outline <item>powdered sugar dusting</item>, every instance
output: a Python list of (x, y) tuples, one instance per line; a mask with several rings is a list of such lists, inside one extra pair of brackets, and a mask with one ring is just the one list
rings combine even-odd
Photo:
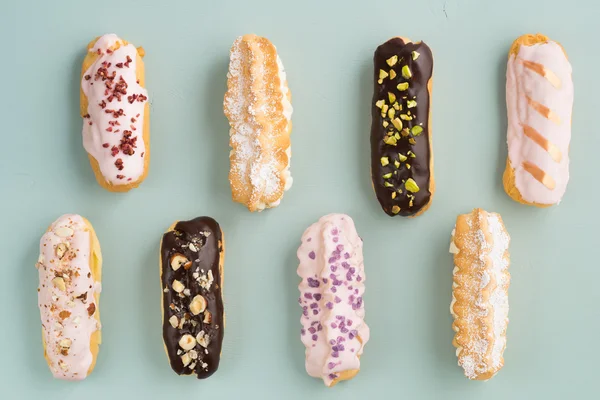
[[(281, 93), (281, 113), (276, 102), (269, 101), (267, 91), (272, 89), (267, 72), (268, 65), (263, 50), (264, 45), (259, 41), (250, 43), (244, 42), (245, 37), (238, 37), (231, 50), (228, 77), (230, 84), (224, 102), (224, 107), (230, 123), (230, 138), (232, 149), (232, 157), (231, 174), (251, 188), (251, 202), (255, 202), (258, 210), (275, 206), (279, 203), (281, 196), (275, 201), (268, 200), (277, 195), (283, 183), (283, 190), (289, 189), (292, 181), (289, 171), (289, 157), (291, 153), (289, 146), (285, 151), (288, 156), (288, 162), (282, 171), (276, 156), (277, 148), (274, 140), (278, 134), (268, 121), (279, 121), (281, 117), (287, 121), (287, 128), (285, 133), (289, 135), (289, 127), (292, 110), (291, 104), (288, 99), (288, 90), (285, 72), (278, 56), (277, 58), (278, 88)], [(236, 190), (233, 184), (231, 189)]]

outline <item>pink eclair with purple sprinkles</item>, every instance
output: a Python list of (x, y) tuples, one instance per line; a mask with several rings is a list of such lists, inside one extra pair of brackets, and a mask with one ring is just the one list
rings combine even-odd
[(369, 338), (369, 329), (364, 320), (364, 307), (363, 298), (365, 277), (362, 251), (363, 245), (362, 239), (357, 234), (353, 220), (349, 216), (342, 214), (331, 214), (321, 218), (304, 232), (301, 245), (297, 253), (300, 262), (297, 271), (302, 280), (299, 285), (300, 295), (299, 302), (302, 309), (301, 328), (301, 339), (306, 348), (305, 354), (306, 358), (305, 365), (308, 374), (313, 377), (323, 379), (326, 386), (331, 387), (341, 381), (352, 379), (360, 370), (360, 357)]

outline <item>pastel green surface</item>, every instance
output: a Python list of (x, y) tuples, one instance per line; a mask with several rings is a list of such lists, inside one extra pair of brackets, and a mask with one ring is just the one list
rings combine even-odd
[[(453, 0), (352, 2), (346, 1), (74, 1), (19, 1), (1, 4), (0, 31), (5, 41), (0, 72), (4, 83), (0, 100), (2, 155), (0, 162), (2, 225), (0, 251), (2, 255), (0, 397), (4, 399), (274, 399), (348, 399), (385, 398), (430, 399), (592, 398), (597, 390), (593, 380), (598, 369), (600, 328), (598, 180), (600, 63), (598, 18), (600, 3), (593, 1)], [(573, 66), (576, 93), (571, 148), (571, 181), (561, 206), (540, 210), (514, 203), (502, 190), (501, 180), (506, 154), (505, 68), (509, 46), (518, 35), (540, 32), (564, 44)], [(433, 99), (433, 127), (437, 191), (431, 209), (418, 219), (389, 218), (382, 212), (370, 186), (369, 144), (372, 54), (376, 47), (395, 34), (426, 41), (436, 57)], [(293, 97), (292, 172), (295, 183), (278, 208), (254, 215), (231, 201), (228, 180), (228, 125), (222, 112), (229, 48), (237, 35), (253, 32), (270, 38), (277, 47), (287, 71)], [(330, 389), (304, 372), (304, 348), (300, 341), (296, 252), (302, 232), (322, 215), (333, 212), (351, 214), (364, 241), (366, 274), (366, 319), (372, 331), (357, 378)], [(220, 371), (206, 381), (180, 377), (171, 371), (162, 347), (159, 304), (158, 247), (161, 234), (174, 220), (209, 214), (220, 222), (227, 239), (225, 278), (227, 325)], [(96, 183), (82, 146), (79, 110), (79, 74), (86, 44), (97, 35), (114, 32), (146, 50), (146, 78), (151, 101), (152, 160), (149, 176), (140, 188), (126, 194), (107, 193)], [(39, 315), (36, 302), (38, 242), (45, 229), (59, 214), (80, 213), (94, 223), (105, 258), (102, 299), (103, 342), (95, 372), (81, 384), (53, 380), (42, 355)], [(501, 213), (511, 237), (510, 321), (504, 369), (488, 383), (467, 381), (455, 360), (450, 312), (452, 257), (448, 254), (449, 236), (457, 215), (477, 207)]]

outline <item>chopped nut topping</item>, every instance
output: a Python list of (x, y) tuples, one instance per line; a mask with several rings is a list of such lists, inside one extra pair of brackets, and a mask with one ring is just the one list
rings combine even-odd
[(203, 296), (199, 295), (196, 295), (192, 300), (190, 304), (190, 310), (192, 314), (197, 315), (205, 311), (207, 304), (207, 303)]
[(181, 356), (181, 359), (184, 367), (188, 365), (191, 361), (191, 356), (190, 358), (189, 353), (186, 353)]
[(397, 85), (397, 89), (400, 91), (405, 91), (409, 88), (409, 84), (408, 82), (404, 82)]
[(417, 125), (416, 125), (411, 128), (411, 132), (414, 136), (418, 136), (423, 132), (423, 128), (421, 126)]
[(414, 193), (415, 193), (419, 192), (420, 189), (416, 182), (411, 178), (409, 178), (405, 183), (405, 187), (407, 191)]
[(398, 56), (396, 55), (393, 56), (386, 60), (386, 63), (391, 67), (392, 67), (396, 64), (398, 60)]
[[(179, 253), (175, 253), (171, 258), (170, 264), (173, 270), (176, 271), (183, 265), (185, 269), (189, 269), (193, 263), (189, 260), (183, 255)], [(187, 268), (186, 267), (187, 264)]]
[(54, 232), (57, 236), (65, 238), (68, 237), (72, 236), (74, 234), (74, 230), (68, 227), (58, 227)]
[(409, 79), (412, 77), (412, 73), (408, 65), (404, 65), (402, 68), (402, 75), (405, 79)]
[(407, 108), (413, 108), (417, 106), (417, 102), (414, 100), (408, 100), (407, 103)]
[(196, 339), (197, 343), (201, 345), (202, 347), (207, 348), (209, 344), (210, 341), (208, 335), (207, 336), (204, 330), (201, 330), (196, 337)]
[(173, 290), (178, 293), (181, 293), (185, 288), (185, 287), (180, 281), (176, 280), (174, 280), (172, 286)]
[(190, 350), (193, 349), (196, 345), (196, 340), (192, 335), (186, 334), (182, 336), (182, 337), (179, 341), (179, 345), (182, 349), (186, 350)]
[(174, 315), (169, 318), (169, 322), (173, 328), (177, 328), (178, 324), (179, 324), (179, 320), (178, 320), (177, 316)]
[(397, 214), (401, 211), (400, 207), (396, 205), (395, 204), (392, 208), (392, 213)]
[(376, 107), (377, 107), (381, 109), (385, 103), (385, 100), (379, 100), (375, 103)]
[(388, 157), (381, 157), (380, 161), (382, 166), (385, 166), (389, 164), (389, 160)]
[(388, 92), (388, 97), (390, 104), (394, 103), (396, 101), (396, 97), (394, 93), (390, 92)]
[(203, 323), (208, 324), (210, 324), (212, 320), (212, 314), (207, 310), (204, 312), (204, 316)]
[(68, 249), (68, 243), (59, 243), (56, 248), (55, 251), (55, 253), (59, 260), (63, 258)]
[(417, 60), (419, 58), (420, 54), (419, 52), (415, 51), (413, 51), (412, 54), (412, 58), (413, 60)]
[(60, 290), (64, 292), (65, 290), (66, 292), (66, 286), (65, 281), (63, 277), (55, 277), (52, 281), (53, 285)]
[(390, 79), (394, 79), (397, 75), (395, 71), (392, 69), (391, 71), (390, 69), (389, 75)]
[(89, 317), (90, 316), (91, 316), (95, 313), (96, 309), (96, 307), (94, 303), (90, 303), (90, 304), (87, 309)]

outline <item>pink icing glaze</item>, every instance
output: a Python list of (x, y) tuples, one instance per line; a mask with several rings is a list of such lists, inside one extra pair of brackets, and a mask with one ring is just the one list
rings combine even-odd
[[(114, 185), (123, 185), (139, 179), (144, 171), (144, 159), (146, 155), (146, 147), (143, 136), (144, 107), (147, 100), (147, 91), (138, 84), (136, 75), (137, 51), (133, 44), (122, 45), (115, 51), (106, 52), (122, 40), (112, 33), (99, 38), (90, 52), (101, 52), (96, 61), (85, 73), (81, 83), (83, 92), (88, 98), (88, 118), (84, 118), (83, 131), (83, 143), (85, 150), (97, 160), (102, 174), (107, 181)], [(102, 77), (111, 76), (115, 76), (112, 82)], [(106, 112), (113, 109), (116, 113)], [(115, 96), (116, 91), (120, 96)]]
[[(51, 370), (55, 378), (70, 380), (81, 380), (85, 378), (93, 359), (90, 349), (90, 337), (93, 332), (100, 329), (100, 325), (89, 311), (90, 307), (96, 307), (94, 295), (101, 290), (100, 282), (95, 282), (90, 272), (90, 233), (83, 219), (78, 215), (64, 215), (54, 222), (42, 238), (40, 244), (40, 257), (36, 266), (39, 271), (38, 305), (40, 309), (44, 340)], [(62, 250), (56, 250), (60, 243), (66, 245), (64, 255), (59, 259)], [(55, 279), (62, 276), (65, 283), (65, 291)]]
[(341, 214), (331, 214), (323, 217), (304, 232), (301, 245), (297, 253), (300, 263), (296, 273), (303, 279), (299, 285), (300, 294), (299, 303), (303, 310), (301, 339), (306, 348), (306, 371), (312, 377), (322, 378), (329, 387), (342, 371), (360, 369), (360, 356), (369, 338), (369, 329), (364, 320), (364, 305), (362, 298), (365, 288), (364, 284), (365, 278), (362, 249), (363, 245), (362, 240), (357, 234), (353, 221), (349, 216)]
[[(563, 197), (569, 178), (569, 158), (568, 153), (571, 134), (571, 119), (573, 100), (573, 85), (571, 75), (572, 69), (560, 46), (556, 42), (551, 42), (529, 46), (521, 46), (517, 57), (511, 55), (508, 62), (506, 88), (508, 120), (508, 148), (510, 164), (515, 170), (516, 186), (524, 200), (531, 203), (548, 204), (558, 204)], [(552, 158), (551, 154), (524, 134), (523, 124), (533, 128), (557, 147), (563, 157), (559, 162)], [(556, 185), (553, 191), (541, 183), (522, 167), (525, 161), (533, 163), (553, 179)], [(558, 89), (546, 78), (526, 67), (522, 61), (531, 61), (542, 65), (556, 75), (562, 82)], [(558, 116), (558, 124), (534, 109), (527, 100), (527, 96), (534, 101), (548, 108)]]

